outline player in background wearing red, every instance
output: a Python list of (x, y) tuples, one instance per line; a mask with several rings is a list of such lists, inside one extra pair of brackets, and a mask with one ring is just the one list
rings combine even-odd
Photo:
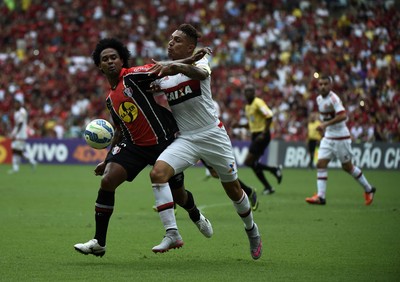
[[(103, 256), (106, 250), (106, 238), (109, 222), (114, 209), (115, 199), (115, 191), (125, 180), (130, 182), (148, 165), (153, 165), (160, 153), (174, 140), (177, 129), (176, 123), (170, 111), (156, 103), (153, 96), (149, 91), (151, 82), (156, 78), (149, 76), (151, 65), (147, 65), (128, 68), (130, 54), (127, 48), (120, 41), (110, 38), (99, 41), (92, 55), (94, 63), (106, 77), (110, 85), (110, 91), (106, 100), (107, 107), (110, 112), (116, 129), (111, 148), (104, 162), (99, 163), (95, 169), (95, 174), (102, 177), (95, 205), (95, 221), (96, 225), (94, 238), (85, 243), (74, 244), (74, 248), (81, 253)], [(210, 222), (200, 213), (195, 204), (192, 194), (184, 189), (184, 175), (180, 173), (168, 179), (169, 187), (153, 186), (156, 207), (167, 234), (165, 238), (172, 234), (179, 239), (174, 244), (165, 249), (157, 250), (157, 252), (165, 252), (172, 248), (179, 248), (184, 244), (179, 234), (174, 213), (174, 202), (171, 190), (180, 190), (177, 203), (188, 211), (189, 215), (204, 236), (211, 237), (213, 231)], [(205, 55), (201, 51), (184, 61), (190, 63)], [(196, 59), (196, 54), (200, 55)]]
[(326, 205), (326, 193), (328, 176), (327, 167), (329, 163), (333, 158), (337, 158), (341, 162), (343, 170), (350, 174), (362, 186), (364, 191), (365, 205), (372, 204), (376, 188), (372, 187), (360, 169), (352, 163), (352, 152), (350, 132), (346, 124), (347, 118), (346, 112), (341, 100), (337, 94), (331, 90), (333, 81), (331, 77), (327, 75), (320, 75), (318, 82), (319, 95), (316, 99), (321, 122), (318, 130), (323, 134), (318, 153), (317, 170), (317, 184), (318, 192), (311, 197), (305, 199), (308, 204)]

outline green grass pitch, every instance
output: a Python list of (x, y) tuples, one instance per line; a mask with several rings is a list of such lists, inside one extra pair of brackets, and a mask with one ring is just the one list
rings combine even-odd
[(72, 248), (75, 243), (88, 241), (94, 234), (94, 206), (100, 179), (93, 174), (94, 166), (61, 166), (39, 165), (35, 173), (25, 164), (18, 174), (8, 175), (7, 170), (11, 167), (3, 164), (0, 168), (0, 222), (1, 226), (0, 245), (0, 281), (220, 281), (400, 281), (400, 173), (396, 171), (381, 171), (365, 170), (364, 174), (377, 188), (376, 199), (370, 207), (365, 206), (361, 186), (342, 170), (329, 170), (329, 177), (326, 206), (310, 206), (303, 199), (316, 191), (316, 171), (285, 169), (282, 184), (278, 186), (272, 175), (267, 175), (276, 190), (275, 194), (268, 196), (261, 195), (261, 187), (251, 171), (246, 168), (239, 169), (240, 179), (252, 186), (258, 188), (260, 205), (254, 216), (260, 228), (263, 240), (263, 257), (256, 262), (251, 259), (247, 240), (242, 223), (218, 181), (214, 179), (204, 180), (205, 173), (204, 168), (191, 168), (186, 171), (186, 187), (194, 193), (197, 204), (214, 225), (214, 236), (210, 239), (203, 237), (182, 208), (178, 208), (177, 222), (185, 243), (183, 248), (163, 254), (153, 254), (150, 249), (161, 241), (164, 231), (157, 214), (152, 210), (153, 198), (147, 168), (133, 183), (125, 183), (117, 189), (115, 210), (110, 223), (107, 241), (107, 252), (103, 258), (82, 255)]

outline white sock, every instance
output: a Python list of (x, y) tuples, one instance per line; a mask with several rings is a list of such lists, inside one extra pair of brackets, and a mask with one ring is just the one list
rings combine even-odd
[(37, 163), (28, 152), (24, 151), (26, 152), (23, 152), (23, 154), (24, 158), (28, 160), (30, 164), (34, 166), (34, 165), (38, 164)]
[(253, 215), (251, 209), (250, 203), (246, 194), (242, 189), (243, 194), (241, 198), (238, 202), (233, 202), (234, 207), (244, 223), (246, 230), (250, 230), (253, 226), (254, 222), (253, 219)]
[(361, 170), (357, 166), (353, 166), (353, 168), (351, 174), (362, 186), (366, 192), (370, 192), (372, 187), (371, 186), (366, 178), (363, 174)]
[(172, 194), (168, 183), (156, 184), (152, 184), (153, 191), (155, 198), (155, 204), (157, 208), (160, 218), (164, 226), (165, 230), (172, 229), (178, 229), (176, 221), (174, 210), (174, 204)]
[(12, 166), (14, 171), (19, 171), (19, 167), (21, 162), (21, 156), (19, 155), (14, 154), (12, 158)]
[(328, 178), (328, 174), (327, 169), (318, 169), (317, 172), (317, 182), (318, 196), (321, 198), (325, 199), (326, 195), (327, 182)]

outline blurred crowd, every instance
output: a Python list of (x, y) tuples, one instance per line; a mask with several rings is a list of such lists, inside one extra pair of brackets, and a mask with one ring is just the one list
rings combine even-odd
[(91, 60), (91, 53), (100, 38), (115, 37), (126, 43), (132, 54), (131, 65), (151, 64), (151, 59), (164, 60), (170, 34), (182, 23), (191, 23), (203, 34), (198, 47), (209, 46), (214, 50), (210, 60), (212, 70), (212, 88), (214, 97), (221, 109), (221, 117), (233, 139), (247, 139), (249, 133), (231, 128), (231, 124), (241, 121), (244, 117), (245, 100), (242, 91), (244, 83), (253, 83), (257, 88), (257, 95), (263, 98), (274, 112), (273, 137), (289, 141), (306, 140), (307, 118), (316, 109), (317, 77), (322, 72), (331, 74), (334, 81), (334, 90), (341, 98), (348, 112), (348, 123), (354, 140), (359, 142), (374, 141), (400, 142), (400, 15), (397, 1), (328, 0), (324, 1), (264, 0), (156, 0), (140, 1), (118, 0), (98, 0), (94, 1), (74, 0), (43, 1), (35, 0), (8, 0), (0, 2), (0, 69), (0, 136), (6, 136), (12, 126), (13, 98), (23, 99), (29, 114), (29, 133), (31, 137), (49, 137), (60, 138), (81, 137), (82, 130), (88, 121), (95, 118), (110, 119), (104, 103), (108, 88), (106, 81)]

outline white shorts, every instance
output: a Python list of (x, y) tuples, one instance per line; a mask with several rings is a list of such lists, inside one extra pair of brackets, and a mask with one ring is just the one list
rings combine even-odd
[(24, 151), (26, 146), (26, 141), (24, 140), (13, 140), (11, 144), (11, 148), (14, 150), (19, 151)]
[(168, 146), (158, 158), (158, 160), (161, 160), (169, 164), (175, 170), (175, 174), (182, 172), (187, 168), (196, 164), (202, 158), (209, 166), (213, 167), (219, 176), (221, 182), (231, 182), (237, 179), (237, 165), (233, 153), (231, 142), (224, 127), (216, 126), (203, 132), (187, 135), (180, 135), (172, 144)]
[(327, 159), (331, 160), (334, 158), (338, 159), (342, 163), (346, 163), (350, 161), (351, 161), (353, 155), (352, 152), (351, 143), (351, 139), (337, 140), (323, 138), (320, 143), (318, 154), (318, 159)]

